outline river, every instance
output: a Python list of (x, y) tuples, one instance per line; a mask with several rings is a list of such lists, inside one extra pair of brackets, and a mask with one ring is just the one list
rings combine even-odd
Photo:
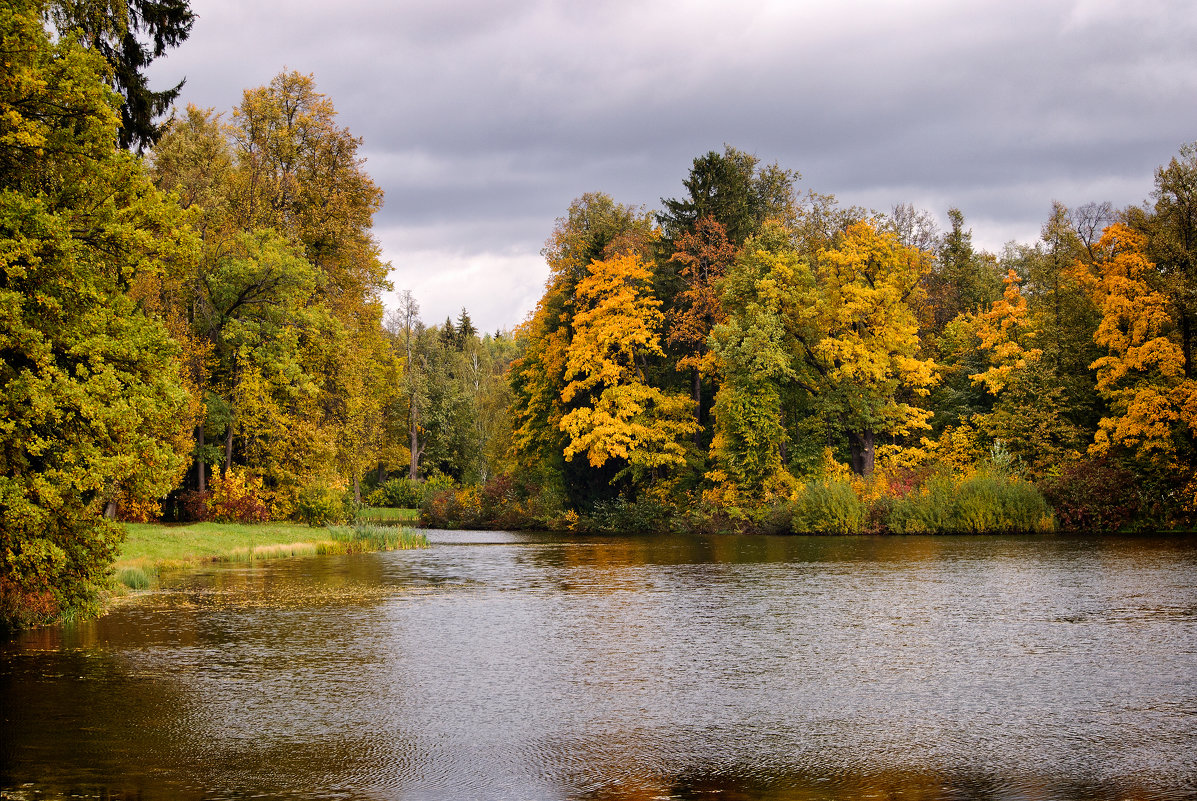
[(721, 799), (1197, 799), (1197, 538), (942, 537), (690, 537), (596, 538), (492, 532), (431, 531), (426, 550), (216, 566), (167, 576), (163, 590), (124, 604), (99, 620), (29, 633), (0, 646), (0, 797), (15, 799)]

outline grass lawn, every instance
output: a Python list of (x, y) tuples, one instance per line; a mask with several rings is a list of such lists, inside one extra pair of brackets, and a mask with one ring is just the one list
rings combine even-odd
[(340, 526), (319, 528), (293, 523), (236, 524), (207, 522), (190, 524), (125, 524), (127, 535), (114, 564), (117, 580), (134, 589), (144, 589), (152, 584), (160, 570), (187, 566), (212, 561), (248, 561), (264, 558), (416, 548), (428, 545), (425, 536), (407, 529), (368, 523), (355, 527)]

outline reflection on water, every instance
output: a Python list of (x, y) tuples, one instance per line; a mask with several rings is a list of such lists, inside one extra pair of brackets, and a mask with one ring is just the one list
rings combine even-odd
[(0, 797), (490, 799), (1057, 799), (1197, 799), (1197, 540), (970, 538), (569, 538), (489, 532), (433, 532), (429, 550), (231, 566), (176, 576), (167, 590), (75, 627), (37, 631), (0, 648)]

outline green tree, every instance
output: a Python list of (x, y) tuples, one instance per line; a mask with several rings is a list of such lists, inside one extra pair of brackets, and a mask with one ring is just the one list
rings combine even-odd
[(6, 65), (0, 84), (0, 378), (4, 408), (0, 423), (0, 628), (38, 622), (63, 612), (92, 610), (122, 532), (103, 518), (121, 497), (159, 499), (172, 486), (185, 462), (185, 438), (194, 416), (179, 375), (178, 350), (163, 325), (138, 308), (126, 291), (141, 274), (163, 270), (166, 263), (193, 257), (192, 243), (182, 230), (179, 210), (153, 188), (136, 159), (116, 148), (118, 100), (103, 83), (103, 61), (68, 38), (53, 42), (41, 23), (39, 4), (18, 1), (0, 8), (0, 49)]
[(757, 157), (725, 144), (723, 153), (712, 151), (695, 159), (689, 176), (683, 183), (687, 191), (686, 197), (678, 199), (662, 199), (663, 211), (656, 215), (667, 242), (674, 242), (687, 232), (693, 231), (700, 219), (709, 216), (722, 226), (728, 240), (738, 248), (766, 219), (775, 218), (787, 224), (792, 222), (796, 213), (793, 186), (798, 177), (797, 173), (783, 169), (777, 164), (761, 167)]
[(171, 88), (156, 91), (149, 88), (147, 72), (152, 62), (187, 39), (196, 17), (186, 0), (128, 0), (124, 2), (109, 2), (105, 0), (56, 0), (51, 6), (51, 13), (61, 34), (68, 35), (73, 31), (81, 33), (82, 40), (104, 58), (110, 68), (106, 73), (111, 84), (123, 97), (119, 146), (139, 152), (156, 144), (166, 126), (155, 121), (171, 108), (184, 84), (183, 80)]
[(813, 392), (815, 379), (794, 361), (797, 342), (813, 339), (814, 305), (802, 302), (813, 294), (813, 276), (789, 243), (785, 230), (777, 224), (766, 226), (758, 237), (750, 238), (719, 283), (726, 319), (714, 327), (709, 342), (720, 380), (713, 407), (714, 427), (711, 454), (716, 467), (707, 478), (749, 498), (759, 498), (788, 487), (788, 475), (784, 469), (783, 451), (789, 439), (783, 421), (782, 386), (796, 384)]

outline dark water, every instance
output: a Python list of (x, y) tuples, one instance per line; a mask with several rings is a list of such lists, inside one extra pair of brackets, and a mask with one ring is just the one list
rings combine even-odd
[(78, 627), (37, 632), (0, 647), (0, 798), (724, 799), (1197, 799), (1197, 539), (849, 538), (569, 539), (496, 533), (435, 532), (426, 551), (288, 560), (177, 575), (169, 589)]

